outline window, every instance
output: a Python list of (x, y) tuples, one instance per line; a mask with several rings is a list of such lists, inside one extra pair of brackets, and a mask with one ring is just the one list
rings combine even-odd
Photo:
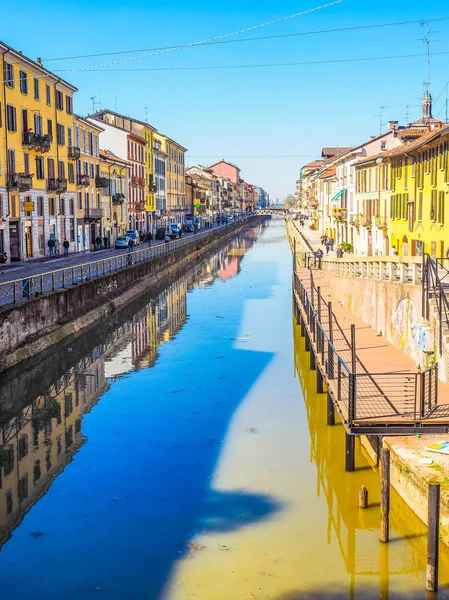
[(82, 210), (83, 208), (82, 192), (78, 192), (78, 210)]
[(42, 181), (45, 177), (44, 170), (44, 160), (42, 156), (36, 156), (36, 178)]
[[(71, 198), (69, 200), (69, 213), (72, 215), (76, 214), (75, 213), (74, 204), (74, 200), (75, 199)], [(74, 241), (73, 239), (72, 241)]]
[(75, 125), (75, 146), (78, 147), (80, 146), (80, 141), (79, 126), (77, 125)]
[(419, 192), (418, 197), (417, 217), (418, 222), (419, 221), (422, 221), (423, 207), (423, 192)]
[(24, 173), (27, 175), (31, 174), (30, 173), (30, 168), (29, 155), (28, 153), (24, 153)]
[[(75, 242), (75, 219), (70, 219), (70, 242)], [(73, 203), (73, 198), (72, 201)]]
[(55, 98), (56, 108), (59, 110), (63, 110), (64, 106), (64, 96), (62, 91), (56, 90), (55, 91)]
[(46, 101), (47, 105), (51, 106), (51, 88), (49, 84), (46, 84)]
[(60, 197), (59, 200), (59, 211), (60, 215), (64, 216), (65, 214), (65, 199), (64, 197)]
[(65, 129), (64, 125), (57, 123), (56, 129), (57, 133), (57, 143), (62, 146), (65, 145)]
[(92, 132), (89, 132), (89, 150), (91, 157), (93, 154), (93, 136)]
[(408, 216), (408, 208), (409, 194), (402, 194), (402, 219), (407, 220)]
[(19, 74), (20, 82), (20, 89), (21, 93), (26, 94), (28, 94), (28, 79), (26, 71), (20, 70)]
[(19, 438), (18, 445), (18, 456), (19, 460), (21, 460), (27, 456), (28, 452), (28, 439), (27, 435), (24, 435)]
[(6, 85), (11, 88), (14, 88), (14, 68), (12, 64), (5, 62), (4, 63), (4, 80)]
[(95, 178), (95, 173), (94, 164), (91, 163), (90, 166), (90, 178), (93, 179)]
[(9, 490), (6, 494), (6, 507), (7, 515), (11, 514), (13, 511), (13, 501), (12, 492), (10, 491)]
[(68, 167), (68, 182), (73, 184), (75, 182), (74, 171), (74, 166), (72, 162), (69, 162)]
[(408, 183), (408, 158), (405, 158), (404, 165), (404, 188), (407, 189)]
[(83, 132), (83, 151), (86, 152), (86, 146), (87, 142), (86, 141), (86, 130), (83, 129), (82, 134)]
[(437, 216), (437, 191), (432, 189), (431, 194), (430, 217), (430, 220), (435, 221)]
[(65, 179), (65, 165), (64, 161), (60, 160), (59, 162), (58, 160), (58, 177), (61, 179)]
[(67, 143), (68, 147), (72, 147), (72, 129), (71, 127), (67, 127)]
[(7, 172), (10, 173), (15, 173), (16, 169), (15, 150), (13, 149), (8, 149), (7, 160)]
[(8, 131), (15, 132), (17, 131), (17, 129), (16, 108), (13, 106), (8, 104), (7, 107), (7, 127)]
[(37, 199), (37, 215), (40, 217), (44, 216), (44, 207), (43, 198), (42, 196), (38, 196)]
[(444, 225), (445, 214), (444, 213), (444, 199), (445, 193), (444, 191), (440, 191), (438, 195), (438, 203), (437, 220), (439, 224)]
[(71, 97), (67, 95), (66, 98), (66, 110), (67, 114), (73, 114), (73, 102), (72, 97)]
[(40, 97), (39, 78), (35, 77), (34, 77), (34, 99), (39, 101)]
[(83, 164), (84, 166), (84, 173), (85, 175), (89, 175), (89, 166), (87, 162), (85, 160)]
[(56, 204), (55, 199), (54, 197), (50, 197), (48, 200), (49, 214), (51, 216), (56, 216)]
[(43, 134), (42, 118), (39, 114), (35, 113), (34, 116), (34, 130), (36, 134), (41, 135)]
[(48, 178), (51, 179), (55, 178), (54, 159), (52, 158), (47, 158), (47, 168)]

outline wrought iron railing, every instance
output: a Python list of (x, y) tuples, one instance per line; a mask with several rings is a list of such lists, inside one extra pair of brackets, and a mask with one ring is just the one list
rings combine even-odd
[(449, 290), (449, 258), (434, 258), (427, 254), (423, 254), (423, 267), (422, 288), (423, 292), (422, 303), (423, 317), (429, 321), (431, 304), (433, 303), (436, 309), (439, 329), (439, 353), (441, 354), (443, 350), (443, 326), (449, 327), (449, 300), (448, 296)]
[(379, 423), (391, 422), (396, 423), (406, 419), (413, 424), (430, 417), (437, 407), (438, 399), (438, 366), (434, 364), (423, 372), (396, 372), (373, 373), (368, 371), (357, 355), (356, 348), (338, 322), (332, 310), (332, 306), (324, 300), (314, 282), (312, 272), (310, 272), (311, 281), (309, 289), (294, 270), (293, 279), (293, 287), (296, 300), (302, 308), (309, 332), (310, 343), (314, 345), (317, 359), (321, 364), (328, 386), (334, 393), (337, 407), (346, 426), (352, 430), (354, 424), (360, 426), (360, 421), (369, 422), (374, 426)]
[(208, 238), (212, 238), (218, 231), (235, 229), (239, 225), (251, 217), (245, 217), (239, 221), (192, 235), (165, 243), (143, 248), (129, 253), (126, 251), (103, 259), (53, 270), (46, 272), (0, 283), (0, 307), (20, 302), (28, 301), (37, 297), (106, 276), (144, 262), (152, 260), (185, 246), (197, 243)]

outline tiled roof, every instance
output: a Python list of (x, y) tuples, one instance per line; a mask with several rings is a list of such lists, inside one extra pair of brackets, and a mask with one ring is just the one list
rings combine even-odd
[(322, 151), (322, 157), (334, 157), (343, 153), (345, 153), (352, 149), (350, 148), (352, 147), (331, 147), (327, 148), (323, 148)]
[(323, 161), (321, 160), (315, 160), (303, 166), (303, 168), (317, 168), (322, 166), (323, 165)]
[(449, 125), (444, 125), (444, 126), (433, 129), (422, 135), (413, 141), (393, 149), (385, 151), (373, 156), (364, 158), (354, 163), (356, 166), (365, 163), (374, 161), (379, 158), (392, 158), (396, 156), (400, 156), (406, 153), (412, 152), (444, 135), (449, 135)]
[(324, 170), (319, 176), (320, 179), (324, 179), (330, 177), (332, 177), (336, 175), (336, 167), (335, 165), (331, 165), (331, 166)]

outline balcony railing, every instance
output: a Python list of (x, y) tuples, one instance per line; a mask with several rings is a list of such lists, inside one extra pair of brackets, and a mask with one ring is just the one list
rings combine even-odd
[(77, 184), (80, 186), (89, 186), (91, 181), (90, 176), (91, 175), (86, 174), (82, 174), (77, 176)]
[(52, 136), (49, 134), (39, 134), (32, 132), (24, 132), (22, 144), (27, 147), (34, 148), (42, 152), (49, 152), (52, 140)]
[(65, 193), (67, 190), (67, 179), (55, 178), (49, 178), (47, 181), (47, 189), (48, 191), (52, 191), (60, 194), (61, 193)]
[(103, 209), (99, 208), (87, 207), (85, 212), (86, 218), (95, 219), (101, 219), (103, 216)]
[(32, 181), (33, 175), (22, 173), (7, 174), (7, 187), (10, 189), (18, 189), (18, 191), (29, 191), (32, 187)]
[(125, 201), (125, 195), (121, 193), (117, 193), (112, 196), (112, 203), (115, 204), (120, 205), (124, 203)]
[(134, 175), (131, 179), (132, 186), (133, 185), (140, 186), (144, 186), (145, 184), (145, 179), (140, 177), (135, 177)]
[(135, 210), (139, 212), (144, 212), (146, 208), (146, 206), (144, 202), (136, 202), (135, 205)]
[(72, 159), (77, 160), (80, 158), (80, 148), (78, 147), (69, 146), (68, 151), (68, 158)]
[(97, 176), (95, 179), (95, 184), (97, 188), (108, 188), (109, 186), (110, 181), (109, 178), (105, 177)]
[(378, 216), (374, 218), (374, 222), (378, 229), (387, 229), (388, 227), (388, 220), (386, 216)]

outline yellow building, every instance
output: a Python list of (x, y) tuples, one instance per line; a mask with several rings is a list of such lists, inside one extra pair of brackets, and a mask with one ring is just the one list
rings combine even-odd
[(154, 175), (154, 162), (153, 153), (155, 129), (148, 124), (144, 125), (144, 133), (146, 142), (145, 153), (145, 206), (147, 221), (146, 231), (152, 231), (153, 227), (152, 224), (155, 211), (155, 193), (156, 189)]
[(164, 135), (166, 141), (167, 165), (166, 179), (167, 185), (167, 212), (171, 222), (182, 223), (185, 221), (186, 209), (185, 184), (185, 154), (187, 149), (168, 137)]
[(389, 205), (389, 222), (391, 247), (395, 247), (400, 255), (421, 255), (424, 251), (435, 257), (445, 257), (449, 246), (449, 215), (445, 208), (449, 198), (449, 166), (448, 162), (449, 126), (437, 126), (416, 141), (388, 153), (387, 159), (389, 162), (391, 174), (391, 193)]
[(99, 134), (104, 130), (100, 125), (87, 120), (75, 114), (74, 120), (75, 136), (75, 144), (79, 157), (76, 162), (77, 210), (77, 233), (78, 251), (92, 250), (96, 246), (95, 241), (97, 237), (103, 237), (103, 226), (102, 219), (103, 215), (101, 199), (103, 188), (107, 183), (100, 178)]
[(0, 117), (1, 155), (0, 164), (5, 165), (0, 174), (0, 252), (6, 252), (11, 260), (24, 260), (49, 255), (48, 241), (51, 237), (61, 243), (67, 238), (73, 251), (76, 247), (75, 224), (75, 185), (73, 145), (73, 95), (77, 89), (72, 85), (44, 68), (39, 61), (34, 61), (0, 41), (2, 84), (1, 113)]
[(167, 181), (166, 177), (167, 169), (167, 163), (168, 157), (166, 149), (166, 137), (156, 131), (153, 134), (153, 154), (155, 197), (155, 224), (162, 225), (167, 215)]

